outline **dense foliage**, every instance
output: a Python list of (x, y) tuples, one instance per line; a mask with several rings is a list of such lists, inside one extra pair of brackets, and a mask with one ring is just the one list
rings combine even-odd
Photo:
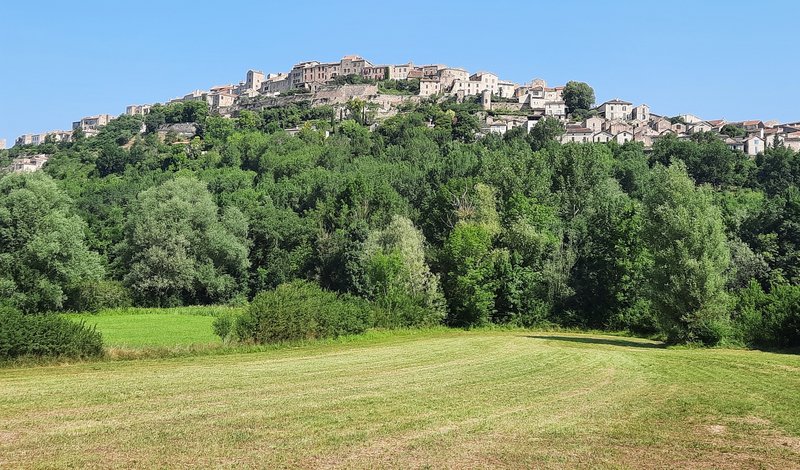
[(55, 314), (35, 315), (27, 315), (8, 307), (0, 307), (0, 360), (5, 360), (23, 357), (38, 357), (42, 356), (80, 358), (100, 356), (103, 352), (101, 335), (93, 328), (89, 328), (82, 322), (72, 321)]
[[(549, 323), (573, 327), (626, 329), (679, 341), (713, 342), (732, 341), (769, 347), (795, 344), (796, 305), (773, 293), (794, 291), (800, 283), (800, 155), (786, 148), (771, 148), (754, 159), (730, 149), (712, 134), (698, 134), (688, 141), (665, 136), (648, 153), (638, 144), (557, 144), (564, 125), (545, 118), (528, 134), (521, 130), (476, 139), (478, 104), (426, 101), (382, 122), (371, 132), (368, 104), (354, 100), (342, 109), (301, 104), (243, 113), (233, 120), (208, 115), (201, 105), (165, 105), (146, 118), (121, 119), (95, 136), (67, 144), (45, 144), (53, 156), (42, 174), (4, 177), (0, 183), (0, 282), (5, 301), (27, 311), (60, 310), (76, 304), (88, 281), (108, 281), (109, 294), (94, 296), (116, 302), (121, 284), (136, 305), (173, 305), (241, 301), (289, 283), (292, 289), (312, 289), (295, 281), (312, 282), (331, 294), (365, 298), (380, 315), (371, 320), (382, 327), (440, 323), (466, 327), (490, 324), (532, 325)], [(166, 144), (152, 131), (154, 124), (196, 120), (201, 134), (189, 142)], [(577, 83), (572, 106), (590, 106), (594, 94)], [(280, 129), (298, 127), (296, 136)], [(132, 134), (144, 124), (148, 132)]]
[(265, 344), (286, 341), (337, 337), (342, 335), (363, 333), (372, 323), (372, 308), (368, 302), (348, 294), (338, 294), (321, 289), (317, 284), (306, 281), (296, 281), (280, 286), (274, 290), (262, 292), (255, 296), (245, 313), (233, 319), (229, 327), (233, 329), (229, 332), (224, 325), (225, 319), (215, 323), (215, 329), (220, 336), (225, 337), (232, 332), (239, 341)]

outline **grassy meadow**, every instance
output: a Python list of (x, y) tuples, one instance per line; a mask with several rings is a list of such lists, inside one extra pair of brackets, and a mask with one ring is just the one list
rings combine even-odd
[(96, 314), (83, 313), (63, 315), (71, 320), (84, 322), (90, 326), (95, 326), (103, 336), (104, 344), (111, 349), (170, 348), (176, 348), (197, 345), (217, 345), (221, 343), (220, 338), (213, 333), (212, 324), (216, 315), (225, 312), (233, 312), (237, 309), (225, 307), (182, 307), (178, 308), (132, 308), (104, 310)]
[(405, 468), (411, 467), (728, 468), (800, 468), (800, 358), (796, 356), (744, 350), (667, 348), (647, 340), (572, 333), (541, 333), (517, 331), (439, 331), (371, 332), (365, 335), (252, 353), (121, 361), (107, 361), (0, 369), (0, 467), (162, 467), (207, 466)]

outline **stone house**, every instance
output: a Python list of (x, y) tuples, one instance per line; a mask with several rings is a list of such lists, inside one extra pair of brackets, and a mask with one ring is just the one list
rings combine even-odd
[(744, 152), (751, 156), (755, 156), (764, 151), (764, 143), (763, 139), (756, 135), (752, 135), (744, 139)]
[(596, 143), (606, 143), (614, 139), (614, 136), (608, 132), (604, 131), (600, 131), (593, 134), (592, 141)]
[(595, 132), (599, 132), (603, 130), (604, 119), (598, 116), (594, 116), (586, 119), (583, 123), (584, 127), (591, 129)]
[(597, 109), (607, 120), (630, 120), (632, 112), (632, 103), (617, 99), (607, 101), (600, 105)]
[(759, 131), (765, 128), (765, 126), (763, 122), (759, 120), (751, 120), (745, 121), (739, 123), (743, 128), (749, 132)]
[(268, 74), (262, 83), (260, 91), (261, 93), (270, 94), (274, 94), (288, 91), (291, 87), (291, 80), (289, 74), (280, 73), (278, 74)]
[(262, 85), (265, 79), (265, 76), (263, 72), (254, 70), (248, 70), (245, 81), (244, 88), (248, 90), (259, 91), (262, 87)]
[(702, 119), (694, 115), (690, 114), (683, 114), (678, 116), (683, 119), (683, 121), (687, 124), (694, 124), (698, 123), (702, 121)]
[(686, 132), (690, 134), (694, 134), (704, 132), (710, 132), (714, 129), (709, 123), (704, 121), (700, 121), (687, 126)]
[(625, 122), (621, 121), (605, 121), (605, 130), (612, 134), (616, 136), (618, 134), (622, 132), (632, 132), (633, 129), (632, 126)]
[(491, 93), (496, 95), (498, 91), (498, 77), (494, 74), (487, 72), (478, 72), (478, 73), (471, 75), (468, 80), (454, 80), (450, 92), (452, 95), (462, 91), (465, 95), (477, 95), (485, 90), (489, 90)]
[(650, 127), (660, 134), (666, 130), (671, 130), (672, 126), (671, 122), (667, 119), (661, 117), (654, 120), (650, 122)]
[(649, 106), (645, 104), (641, 104), (633, 108), (631, 114), (631, 119), (638, 122), (643, 123), (650, 121), (650, 110)]
[(408, 64), (392, 65), (388, 66), (389, 79), (399, 80), (403, 80), (408, 79), (409, 72), (414, 69), (413, 62), (406, 63)]
[(498, 81), (496, 94), (501, 97), (506, 98), (513, 98), (517, 85), (511, 82), (507, 81)]
[(621, 145), (627, 142), (633, 141), (634, 137), (633, 133), (629, 131), (623, 131), (614, 135), (614, 139), (617, 143)]
[(544, 89), (544, 98), (549, 101), (563, 101), (563, 91), (564, 87), (554, 87), (550, 88), (546, 87)]
[(438, 94), (441, 92), (441, 87), (440, 83), (438, 79), (428, 78), (421, 78), (420, 81), (420, 87), (419, 96), (430, 96)]
[(80, 129), (86, 133), (95, 133), (102, 127), (108, 124), (114, 117), (109, 114), (100, 114), (98, 115), (90, 116), (82, 118), (80, 121), (73, 122), (73, 130)]
[(151, 108), (151, 105), (131, 105), (126, 107), (125, 115), (138, 115), (142, 116), (148, 114)]
[(14, 159), (8, 169), (10, 171), (19, 173), (36, 171), (42, 168), (47, 162), (49, 158), (49, 155), (43, 154), (36, 154), (38, 155), (27, 156)]
[(446, 91), (450, 90), (453, 84), (456, 80), (463, 81), (469, 80), (469, 74), (466, 70), (459, 68), (445, 67), (438, 71), (438, 76), (441, 89)]
[(800, 151), (800, 131), (793, 132), (784, 134), (782, 138), (782, 142), (784, 146), (795, 151)]
[(544, 112), (545, 116), (557, 118), (562, 120), (566, 119), (567, 114), (567, 110), (566, 105), (564, 101), (550, 101), (545, 103)]
[(734, 138), (728, 137), (724, 139), (724, 141), (730, 150), (745, 152), (745, 147), (744, 140), (739, 138)]
[(561, 136), (561, 143), (589, 143), (593, 141), (593, 132), (592, 130), (582, 126), (567, 126), (565, 133)]

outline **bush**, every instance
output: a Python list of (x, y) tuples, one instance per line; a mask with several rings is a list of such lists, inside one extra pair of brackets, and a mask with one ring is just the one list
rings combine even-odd
[(118, 281), (101, 280), (99, 281), (89, 281), (81, 283), (73, 287), (67, 307), (70, 310), (78, 312), (97, 312), (103, 309), (114, 308), (122, 308), (129, 307), (133, 304), (128, 290)]
[(220, 337), (223, 341), (228, 342), (231, 340), (231, 334), (237, 318), (233, 314), (227, 313), (223, 313), (215, 318), (212, 325), (213, 330), (216, 335)]
[[(342, 335), (363, 333), (372, 323), (373, 309), (369, 303), (361, 299), (345, 294), (338, 294), (324, 290), (314, 283), (303, 281), (297, 281), (280, 285), (275, 290), (258, 293), (244, 314), (235, 320), (235, 335), (238, 340), (264, 344), (296, 340), (330, 338)], [(225, 330), (224, 319), (214, 328), (221, 332)]]
[(767, 293), (753, 280), (750, 285), (737, 293), (737, 306), (733, 321), (736, 336), (744, 343), (750, 346), (771, 348), (775, 347), (782, 348), (800, 347), (800, 286), (784, 284), (774, 285)]
[(82, 322), (74, 322), (54, 314), (36, 315), (26, 315), (9, 308), (0, 308), (0, 359), (10, 359), (29, 356), (38, 357), (66, 357), (79, 358), (100, 356), (103, 352), (102, 336), (93, 327), (89, 328)]

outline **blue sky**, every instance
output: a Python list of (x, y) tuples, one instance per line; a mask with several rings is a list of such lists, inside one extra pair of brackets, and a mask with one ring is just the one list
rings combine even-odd
[(86, 0), (78, 2), (15, 0), (0, 4), (3, 36), (0, 46), (0, 136), (11, 145), (18, 134), (70, 128), (71, 122), (92, 113), (122, 114), (126, 105), (164, 101), (195, 89), (243, 80), (247, 68), (285, 72), (298, 60), (336, 60), (346, 54), (359, 54), (376, 63), (442, 63), (474, 70), (490, 70), (509, 80), (523, 83), (540, 76), (553, 86), (571, 80), (586, 81), (595, 88), (598, 102), (616, 97), (650, 105), (655, 114), (694, 113), (704, 118), (800, 120), (800, 54), (796, 50), (800, 0), (751, 2), (742, 0), (649, 2), (635, 1), (466, 1), (250, 2), (157, 1), (117, 2)]

